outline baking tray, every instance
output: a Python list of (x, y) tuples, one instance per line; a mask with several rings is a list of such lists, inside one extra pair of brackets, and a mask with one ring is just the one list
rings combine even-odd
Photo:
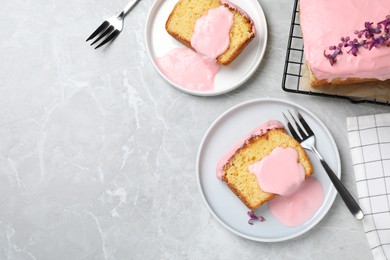
[(309, 82), (309, 77), (307, 69), (304, 63), (304, 49), (302, 35), (299, 20), (299, 0), (295, 0), (292, 15), (289, 35), (282, 83), (282, 89), (287, 92), (309, 95), (346, 99), (353, 103), (369, 103), (381, 105), (390, 106), (390, 81), (370, 83), (345, 85), (337, 87), (332, 86), (320, 88), (311, 88)]

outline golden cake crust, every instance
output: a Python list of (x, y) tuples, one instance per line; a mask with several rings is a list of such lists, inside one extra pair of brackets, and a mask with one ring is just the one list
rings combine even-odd
[(321, 80), (317, 79), (310, 69), (308, 65), (310, 85), (314, 88), (319, 88), (332, 85), (333, 86), (345, 85), (349, 84), (360, 83), (374, 82), (378, 82), (380, 81), (376, 79), (356, 78), (350, 78), (344, 79), (336, 78), (329, 82), (326, 80)]

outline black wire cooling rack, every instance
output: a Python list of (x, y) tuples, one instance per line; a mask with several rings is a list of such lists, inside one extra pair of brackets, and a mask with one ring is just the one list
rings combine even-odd
[(304, 49), (302, 35), (299, 20), (299, 0), (295, 0), (294, 5), (291, 22), (289, 35), (286, 56), (283, 76), (282, 83), (282, 89), (287, 92), (309, 95), (336, 98), (346, 99), (353, 103), (369, 103), (390, 106), (389, 100), (379, 100), (374, 97), (358, 97), (346, 95), (332, 94), (324, 92), (320, 92), (321, 90), (314, 91), (302, 89), (301, 85), (303, 78), (303, 68), (304, 64), (303, 60), (304, 56)]

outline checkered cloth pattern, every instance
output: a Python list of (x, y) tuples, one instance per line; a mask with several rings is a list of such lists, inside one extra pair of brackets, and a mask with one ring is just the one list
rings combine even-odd
[(390, 259), (390, 113), (382, 114), (354, 117), (347, 118), (348, 137), (350, 146), (352, 159), (360, 206), (365, 214), (363, 224), (367, 239), (375, 260)]

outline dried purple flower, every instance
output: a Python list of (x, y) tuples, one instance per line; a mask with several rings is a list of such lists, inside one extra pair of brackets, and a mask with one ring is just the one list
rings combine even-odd
[(377, 47), (379, 46), (379, 38), (372, 38), (370, 42), (369, 43), (369, 48), (367, 49), (371, 50), (374, 46)]
[(388, 28), (389, 25), (390, 27), (390, 15), (387, 15), (385, 20), (382, 21), (377, 24), (379, 25), (383, 25), (384, 28)]
[(381, 33), (380, 26), (379, 24), (378, 27), (374, 28), (372, 26), (373, 23), (371, 22), (372, 23), (368, 22), (365, 22), (365, 36), (367, 39), (371, 38), (375, 36), (375, 34)]
[(250, 218), (248, 221), (248, 224), (253, 225), (256, 220), (261, 222), (265, 221), (265, 218), (262, 216), (256, 216), (254, 212), (255, 211), (248, 211), (247, 214)]
[(333, 53), (331, 54), (326, 54), (326, 52), (324, 49), (324, 56), (329, 59), (331, 65), (334, 66), (332, 65), (336, 63), (336, 56), (340, 54), (342, 54), (341, 47), (337, 47)]
[(376, 27), (373, 26), (373, 22), (365, 22), (363, 30), (355, 30), (354, 33), (359, 39), (363, 37), (365, 38), (360, 41), (355, 38), (352, 41), (348, 36), (340, 38), (340, 42), (337, 46), (330, 46), (328, 50), (334, 50), (333, 54), (327, 54), (324, 49), (324, 55), (329, 61), (332, 66), (336, 63), (336, 57), (342, 54), (342, 48), (349, 47), (351, 48), (346, 52), (351, 54), (357, 57), (358, 49), (361, 47), (371, 50), (374, 47), (380, 47), (381, 45), (385, 45), (390, 46), (390, 15), (387, 15), (385, 20), (381, 21), (377, 23)]
[(351, 49), (347, 51), (347, 53), (351, 53), (352, 55), (357, 56), (358, 48), (364, 45), (367, 42), (364, 40), (360, 41), (360, 42), (356, 39), (352, 40), (354, 41), (350, 41), (344, 46), (347, 47), (351, 47)]

